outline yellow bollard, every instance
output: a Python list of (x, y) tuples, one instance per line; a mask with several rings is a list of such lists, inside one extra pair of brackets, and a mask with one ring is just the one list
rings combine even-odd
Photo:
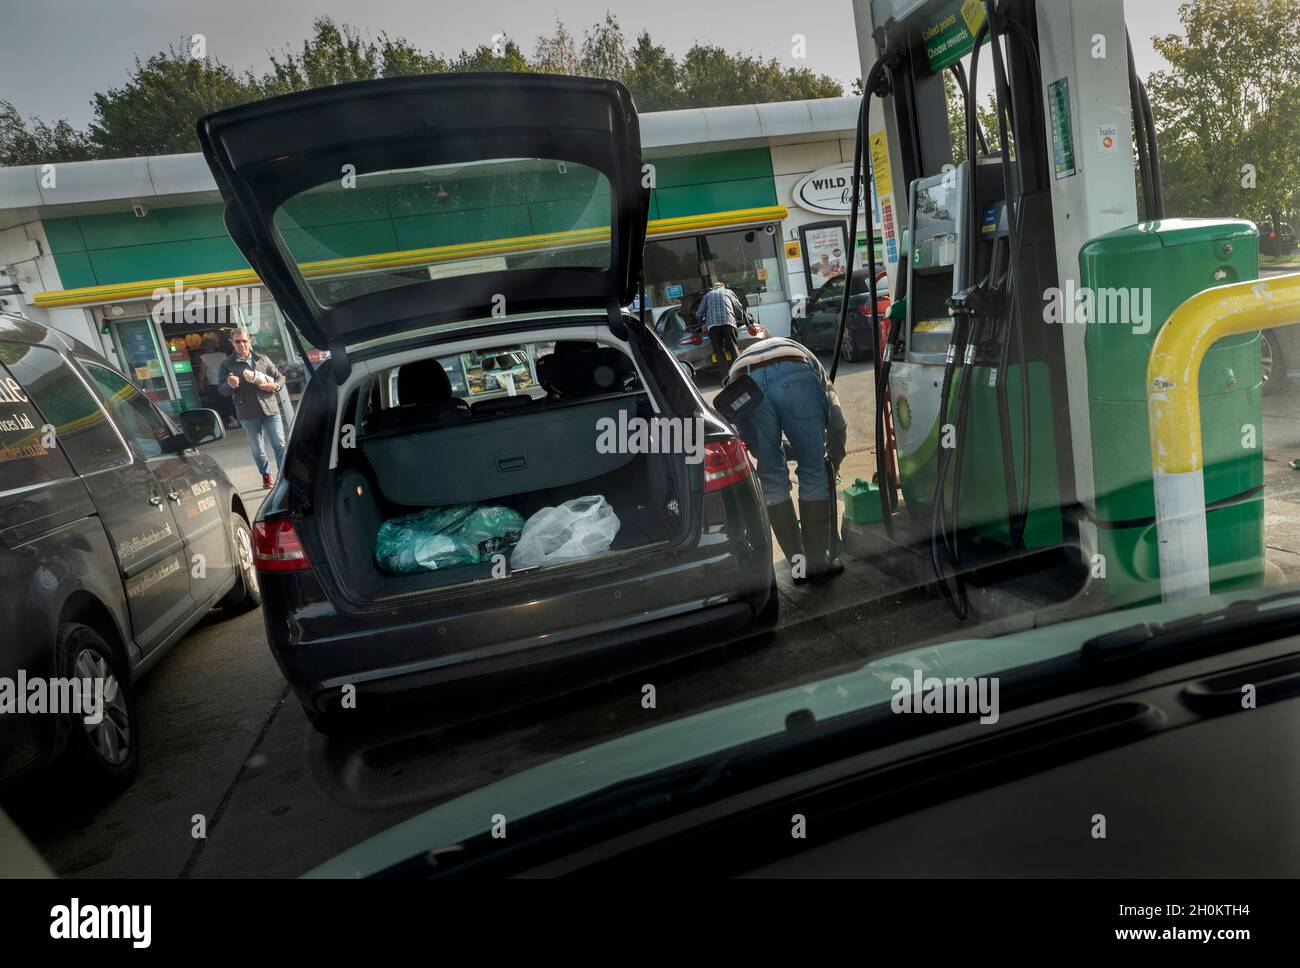
[(1147, 394), (1162, 599), (1166, 601), (1209, 595), (1208, 549), (1198, 380), (1202, 361), (1211, 344), (1223, 337), (1300, 322), (1300, 272), (1266, 279), (1244, 281), (1201, 291), (1177, 307), (1157, 336), (1147, 366)]

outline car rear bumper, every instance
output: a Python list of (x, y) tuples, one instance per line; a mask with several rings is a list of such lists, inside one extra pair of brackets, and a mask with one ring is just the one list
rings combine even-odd
[(749, 486), (731, 489), (727, 531), (702, 534), (694, 547), (653, 552), (646, 558), (579, 581), (556, 579), (530, 595), (508, 594), (489, 580), (468, 587), (449, 604), (394, 605), (356, 616), (337, 613), (322, 596), (306, 603), (300, 578), (263, 574), (264, 616), (272, 652), (302, 705), (323, 712), (335, 704), (344, 686), (351, 685), (359, 692), (389, 698), (410, 691), (527, 674), (531, 680), (647, 645), (663, 657), (722, 643), (754, 622), (773, 594), (770, 536), (761, 504)]
[(578, 638), (550, 643), (533, 643), (523, 649), (511, 642), (497, 654), (380, 668), (321, 682), (301, 681), (292, 686), (302, 705), (323, 712), (337, 706), (343, 685), (350, 684), (366, 699), (380, 698), (386, 706), (472, 685), (477, 690), (514, 687), (577, 672), (630, 672), (636, 668), (721, 645), (750, 628), (763, 605), (732, 602), (694, 610), (625, 627), (593, 632)]

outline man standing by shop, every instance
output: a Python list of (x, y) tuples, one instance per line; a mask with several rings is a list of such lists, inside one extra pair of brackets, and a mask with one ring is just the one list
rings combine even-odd
[(706, 325), (713, 352), (716, 357), (719, 379), (725, 383), (729, 366), (739, 355), (737, 336), (739, 326), (745, 322), (744, 308), (734, 293), (726, 287), (723, 281), (717, 280), (701, 299), (696, 312), (698, 319)]
[[(795, 583), (826, 581), (844, 570), (837, 556), (838, 533), (832, 487), (846, 451), (847, 427), (836, 393), (817, 356), (795, 341), (775, 336), (752, 344), (733, 363), (727, 377), (728, 382), (747, 374), (762, 392), (762, 400), (738, 429), (758, 460), (758, 473), (773, 532), (790, 566)], [(799, 487), (799, 514), (796, 519), (783, 437), (789, 440), (796, 464)]]
[(244, 427), (253, 457), (261, 474), (263, 488), (271, 488), (272, 480), (262, 438), (263, 431), (269, 437), (275, 456), (278, 471), (283, 472), (285, 439), (276, 396), (284, 378), (268, 356), (254, 352), (251, 335), (245, 330), (239, 329), (230, 334), (234, 351), (221, 366), (219, 393), (234, 400), (237, 417)]

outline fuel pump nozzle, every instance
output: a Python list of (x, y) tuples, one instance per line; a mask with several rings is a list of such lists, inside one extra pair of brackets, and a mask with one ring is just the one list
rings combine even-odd
[(987, 319), (1001, 318), (1007, 304), (1005, 289), (1000, 286), (991, 286), (985, 281), (954, 293), (946, 302), (950, 315), (955, 318), (959, 317)]

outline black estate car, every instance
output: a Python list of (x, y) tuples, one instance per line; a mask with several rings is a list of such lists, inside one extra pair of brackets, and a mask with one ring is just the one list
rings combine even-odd
[[(239, 613), (257, 606), (261, 596), (251, 558), (249, 517), (235, 489), (214, 461), (194, 447), (223, 436), (221, 420), (213, 410), (195, 410), (182, 413), (183, 431), (126, 378), (90, 348), (61, 333), (25, 319), (0, 314), (0, 630), (0, 690), (0, 782), (54, 760), (79, 782), (113, 790), (130, 782), (139, 758), (139, 732), (131, 686), (215, 604)], [(101, 716), (53, 713), (54, 679), (102, 681)]]
[[(767, 513), (745, 446), (703, 399), (650, 326), (624, 311), (638, 288), (649, 198), (635, 109), (625, 88), (615, 82), (554, 76), (451, 74), (350, 83), (236, 107), (199, 119), (200, 142), (226, 203), (226, 227), (287, 316), (311, 345), (331, 351), (302, 397), (281, 477), (254, 522), (254, 554), (265, 599), (264, 618), (272, 650), (313, 724), (326, 733), (340, 727), (345, 709), (381, 706), (394, 694), (508, 673), (536, 677), (599, 653), (646, 644), (662, 651), (684, 641), (712, 643), (774, 617), (777, 605)], [(540, 511), (565, 505), (591, 509), (602, 498), (617, 518), (617, 532), (562, 531), (532, 544), (546, 559), (520, 555)], [(518, 392), (475, 399), (486, 384), (474, 361), (521, 349), (531, 371)], [(468, 507), (521, 527), (468, 543), (451, 523)], [(637, 444), (623, 429), (657, 427)], [(379, 536), (389, 526), (401, 547)]]

